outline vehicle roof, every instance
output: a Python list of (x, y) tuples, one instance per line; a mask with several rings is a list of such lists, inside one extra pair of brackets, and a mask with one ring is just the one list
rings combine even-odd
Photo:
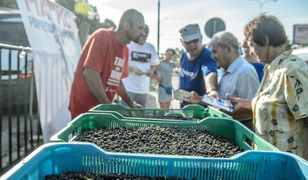
[(15, 9), (0, 7), (0, 21), (3, 22), (21, 22), (21, 16), (19, 11)]
[(308, 61), (308, 47), (304, 47), (302, 48), (294, 49), (293, 52), (293, 54), (297, 55), (297, 56), (306, 61)]
[(0, 7), (0, 12), (1, 16), (3, 14), (20, 14), (19, 11), (20, 10), (10, 8), (2, 7)]
[(297, 55), (300, 54), (308, 54), (308, 47), (304, 47), (296, 49), (295, 50), (294, 48), (293, 53)]

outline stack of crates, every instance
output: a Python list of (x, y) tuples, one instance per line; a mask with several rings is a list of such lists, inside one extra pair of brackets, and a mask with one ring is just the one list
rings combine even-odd
[[(206, 108), (196, 105), (191, 105), (187, 106), (182, 109), (130, 109), (123, 106), (114, 104), (115, 105), (100, 105), (91, 109), (89, 113), (85, 113), (77, 117), (68, 124), (51, 138), (51, 144), (44, 145), (35, 151), (4, 175), (2, 179), (44, 179), (46, 175), (55, 174), (61, 174), (73, 171), (74, 172), (107, 174), (111, 173), (116, 174), (125, 174), (137, 176), (151, 176), (168, 178), (187, 179), (308, 179), (308, 165), (306, 161), (295, 155), (281, 152), (275, 147), (258, 136), (237, 121), (232, 119), (230, 116), (210, 107)], [(208, 158), (192, 156), (168, 155), (146, 154), (122, 153), (108, 152), (93, 144), (82, 142), (73, 142), (82, 131), (97, 128), (106, 128), (111, 129), (121, 127), (131, 128), (146, 127), (149, 126), (169, 127), (188, 128), (193, 128), (226, 138), (237, 143), (245, 152), (236, 155), (230, 158)], [(177, 116), (181, 117), (194, 118), (198, 118), (198, 121), (192, 120), (182, 120), (172, 119)], [(156, 118), (157, 116), (168, 118), (164, 119)]]
[(56, 143), (52, 144), (47, 144), (42, 146), (32, 153), (0, 178), (11, 180), (20, 179), (30, 180), (35, 179), (45, 179), (46, 175), (62, 174), (69, 172), (97, 173), (102, 174), (120, 174), (124, 173), (129, 175), (140, 176), (160, 177), (176, 179), (188, 179), (186, 180), (196, 179), (200, 180), (207, 179), (253, 179), (260, 180), (269, 179), (274, 180), (289, 179), (304, 180), (308, 179), (308, 162), (295, 155), (290, 154), (277, 151), (273, 152), (251, 151), (247, 151), (231, 158), (213, 158), (187, 157), (160, 155), (160, 156), (130, 154), (122, 153), (109, 153), (102, 150), (95, 145), (86, 143)]

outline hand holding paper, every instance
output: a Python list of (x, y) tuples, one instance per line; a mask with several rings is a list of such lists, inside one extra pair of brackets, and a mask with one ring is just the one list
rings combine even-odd
[(229, 112), (233, 112), (234, 110), (233, 103), (232, 105), (231, 101), (222, 99), (217, 99), (207, 95), (204, 95), (202, 99), (202, 103), (203, 102), (207, 104), (224, 110)]
[(189, 102), (191, 101), (191, 93), (187, 91), (181, 89), (177, 89), (173, 91), (174, 95), (174, 98), (181, 101), (183, 100)]
[(144, 75), (149, 76), (149, 72), (144, 72), (139, 69), (140, 68), (134, 67), (129, 67), (129, 72), (133, 73), (137, 76), (139, 76)]
[(213, 97), (206, 95), (203, 96), (202, 99), (198, 99), (201, 97), (199, 95), (193, 92), (189, 92), (181, 89), (178, 89), (174, 91), (174, 98), (178, 100), (182, 100), (193, 103), (198, 104), (200, 101), (206, 104), (219, 108), (229, 112), (233, 112), (234, 110), (233, 104), (229, 100), (217, 99)]

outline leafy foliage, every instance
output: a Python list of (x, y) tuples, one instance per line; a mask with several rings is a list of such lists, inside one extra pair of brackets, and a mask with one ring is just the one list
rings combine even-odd
[(5, 7), (14, 9), (18, 9), (17, 2), (16, 0), (0, 0), (0, 7)]
[[(79, 35), (81, 42), (83, 45), (88, 35), (93, 33), (93, 32), (99, 28), (109, 28), (111, 27), (116, 28), (116, 27), (115, 23), (111, 20), (109, 19), (105, 19), (103, 23), (100, 22), (100, 18), (96, 7), (92, 5), (88, 4), (83, 0), (56, 0), (56, 4), (57, 3), (68, 9), (73, 12), (77, 16), (76, 20), (77, 26), (79, 30)], [(85, 9), (80, 9), (80, 8), (84, 8)]]

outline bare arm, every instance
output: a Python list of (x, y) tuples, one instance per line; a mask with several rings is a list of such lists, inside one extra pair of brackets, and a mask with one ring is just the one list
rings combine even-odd
[(205, 81), (206, 93), (210, 96), (212, 96), (216, 98), (220, 97), (219, 96), (217, 90), (217, 74), (213, 72), (212, 72), (207, 75), (206, 74)]
[(212, 73), (207, 74), (205, 78), (205, 84), (207, 91), (213, 90), (217, 91), (217, 74), (212, 72)]
[(239, 111), (240, 110), (245, 110), (252, 111), (251, 101), (246, 99), (236, 97), (232, 96), (228, 96), (228, 97), (233, 104), (234, 106), (235, 112)]
[(156, 76), (154, 72), (157, 71), (155, 70), (159, 68), (159, 65), (151, 65), (151, 67), (149, 73), (149, 77), (151, 78), (155, 78)]
[(94, 70), (90, 68), (85, 68), (83, 72), (84, 75), (88, 85), (93, 94), (98, 100), (100, 103), (105, 104), (110, 104), (110, 102), (105, 92), (105, 89), (101, 81), (101, 79), (99, 73)]
[(173, 63), (173, 67), (179, 68), (180, 66), (181, 65), (177, 62), (173, 62), (172, 65)]
[(245, 120), (252, 119), (252, 111), (248, 109), (240, 109), (232, 113), (228, 112), (224, 112), (230, 114), (233, 118), (240, 121)]
[(160, 69), (160, 66), (158, 66), (154, 72), (152, 78), (156, 80), (157, 82), (161, 82), (162, 80)]
[(134, 105), (134, 103), (127, 94), (124, 86), (122, 81), (121, 79), (119, 87), (117, 92), (120, 97), (121, 95), (122, 100), (130, 107), (133, 107)]
[(144, 74), (146, 74), (140, 70), (140, 69), (136, 67), (128, 66), (128, 72), (131, 74), (135, 74), (136, 76), (140, 76)]

